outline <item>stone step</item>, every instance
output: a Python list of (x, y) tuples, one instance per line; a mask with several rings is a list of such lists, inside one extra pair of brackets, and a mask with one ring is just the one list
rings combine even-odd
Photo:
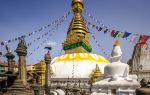
[[(15, 90), (11, 90), (13, 91), (9, 91), (6, 93), (2, 95), (34, 95), (34, 92), (32, 91), (23, 91)], [(1, 95), (1, 94), (0, 93), (0, 95)]]
[(13, 86), (10, 87), (12, 88), (27, 88), (25, 86), (15, 85)]

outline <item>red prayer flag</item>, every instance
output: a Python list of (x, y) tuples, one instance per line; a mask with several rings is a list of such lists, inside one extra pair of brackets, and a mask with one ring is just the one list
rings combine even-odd
[(111, 35), (111, 37), (113, 37), (115, 33), (115, 30), (112, 30)]
[(146, 44), (146, 43), (150, 37), (150, 36), (146, 35), (142, 35), (144, 36), (141, 36), (140, 41), (141, 44)]

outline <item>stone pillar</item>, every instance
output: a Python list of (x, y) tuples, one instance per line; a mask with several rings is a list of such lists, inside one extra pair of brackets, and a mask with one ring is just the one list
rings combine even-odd
[(15, 73), (15, 62), (16, 64), (15, 60), (12, 60), (13, 68), (13, 73)]
[(50, 69), (51, 57), (49, 52), (49, 50), (47, 54), (46, 52), (44, 59), (45, 58), (46, 67), (45, 80), (45, 91), (47, 95), (50, 95), (50, 91), (51, 77), (51, 67)]
[(14, 71), (14, 60), (13, 60), (15, 56), (13, 55), (11, 51), (8, 51), (5, 56), (7, 57), (8, 65), (8, 71), (13, 73)]
[(18, 67), (19, 75), (18, 75), (16, 80), (14, 81), (13, 85), (7, 88), (7, 93), (2, 94), (4, 95), (34, 95), (34, 93), (33, 88), (32, 90), (28, 84), (27, 86), (27, 75), (26, 66), (26, 62), (25, 57), (27, 53), (27, 48), (24, 40), (20, 40), (20, 41), (16, 50), (16, 52), (19, 57)]
[(26, 59), (25, 58), (27, 54), (27, 49), (26, 44), (24, 40), (21, 40), (18, 45), (18, 46), (16, 50), (17, 55), (19, 56), (19, 61), (18, 59), (19, 64), (18, 65), (19, 77), (18, 78), (22, 81), (25, 86), (27, 86), (27, 76), (26, 63)]

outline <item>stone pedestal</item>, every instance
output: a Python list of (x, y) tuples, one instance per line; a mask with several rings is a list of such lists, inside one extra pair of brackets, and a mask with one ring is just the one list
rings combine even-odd
[(26, 87), (28, 86), (23, 85), (23, 83), (20, 79), (16, 79), (18, 80), (15, 80), (14, 84), (9, 88), (8, 89), (7, 93), (2, 94), (4, 95), (34, 95), (34, 91), (29, 88)]

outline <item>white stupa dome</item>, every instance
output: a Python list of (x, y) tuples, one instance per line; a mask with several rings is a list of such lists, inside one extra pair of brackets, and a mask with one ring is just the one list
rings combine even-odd
[(97, 65), (98, 65), (103, 75), (104, 71), (104, 67), (109, 64), (111, 63), (108, 60), (101, 56), (96, 54), (86, 53), (74, 53), (72, 54), (67, 54), (56, 57), (52, 60), (51, 64), (54, 75), (53, 74), (52, 78), (69, 78), (67, 77), (72, 78), (89, 78), (90, 75), (95, 68), (97, 63)]

